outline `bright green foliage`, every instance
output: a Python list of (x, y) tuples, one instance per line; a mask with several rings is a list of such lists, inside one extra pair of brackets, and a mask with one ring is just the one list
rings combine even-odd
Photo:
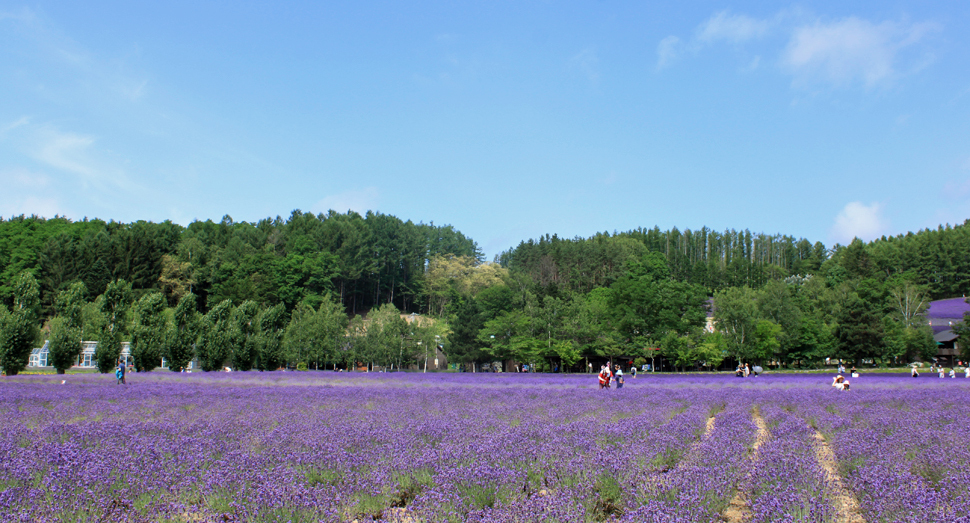
[(95, 353), (99, 371), (103, 373), (110, 372), (116, 365), (119, 360), (123, 338), (127, 334), (128, 314), (133, 299), (131, 284), (123, 280), (117, 280), (108, 284), (99, 301), (99, 310), (104, 319)]
[(173, 320), (169, 327), (167, 335), (167, 356), (170, 370), (177, 372), (187, 368), (194, 356), (195, 344), (198, 338), (200, 319), (196, 307), (196, 296), (190, 293), (183, 296), (179, 301), (174, 311)]
[[(416, 342), (414, 355), (420, 367), (426, 371), (429, 367), (429, 359), (432, 370), (437, 347), (446, 348), (451, 329), (447, 322), (443, 320), (432, 320), (426, 317), (423, 321), (413, 323), (407, 326), (411, 334), (412, 340)], [(388, 353), (395, 348), (394, 344), (400, 333), (403, 333), (404, 325), (397, 322), (392, 317), (387, 320), (383, 320), (381, 329), (386, 332), (380, 336), (386, 340)], [(387, 356), (394, 357), (393, 353)]]
[(752, 348), (752, 340), (758, 319), (757, 294), (754, 290), (746, 287), (731, 287), (718, 292), (714, 295), (714, 319), (716, 328), (723, 334), (727, 342), (728, 351), (740, 364), (754, 355)]
[(48, 340), (49, 364), (54, 367), (59, 374), (63, 373), (74, 364), (75, 360), (80, 356), (82, 336), (84, 299), (86, 292), (84, 283), (77, 280), (68, 288), (58, 294), (55, 305), (58, 316), (51, 321), (50, 328), (50, 336)]
[(39, 285), (31, 273), (24, 270), (17, 279), (13, 287), (14, 307), (9, 311), (4, 307), (0, 307), (0, 365), (3, 369), (5, 375), (10, 376), (18, 374), (29, 362), (30, 353), (38, 338), (39, 330), (36, 323), (39, 306)]
[(134, 304), (134, 320), (131, 331), (132, 336), (131, 349), (135, 367), (139, 372), (150, 371), (161, 365), (161, 358), (166, 353), (167, 335), (170, 329), (165, 317), (166, 299), (160, 292), (152, 292), (144, 296)]
[(338, 360), (337, 345), (342, 340), (347, 324), (347, 316), (336, 302), (326, 298), (316, 311), (303, 303), (299, 304), (293, 313), (289, 324), (286, 328), (283, 342), (288, 359), (295, 362), (313, 363), (309, 368), (317, 368), (322, 364)]
[(391, 304), (385, 304), (368, 315), (366, 327), (366, 352), (363, 356), (363, 360), (385, 366), (399, 362), (403, 344), (403, 339), (408, 326), (405, 320), (401, 318), (399, 310)]
[(210, 310), (202, 319), (200, 333), (197, 350), (200, 366), (205, 371), (221, 370), (232, 354), (233, 346), (236, 336), (233, 331), (237, 328), (232, 321), (232, 313), (233, 309), (231, 301), (227, 299), (221, 302)]
[(659, 338), (669, 331), (686, 334), (693, 328), (703, 325), (705, 316), (703, 306), (706, 295), (701, 287), (670, 279), (665, 260), (660, 254), (652, 253), (641, 261), (628, 263), (628, 273), (611, 285), (612, 294), (610, 303), (615, 319), (616, 330), (631, 342), (640, 338)]
[(781, 345), (779, 339), (782, 335), (782, 326), (768, 319), (761, 319), (757, 321), (753, 335), (752, 344), (753, 351), (750, 358), (753, 362), (761, 363), (772, 360)]

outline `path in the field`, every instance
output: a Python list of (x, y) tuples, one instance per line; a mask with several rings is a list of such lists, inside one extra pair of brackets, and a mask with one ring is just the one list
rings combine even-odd
[(835, 522), (840, 523), (865, 523), (865, 519), (862, 517), (858, 501), (851, 491), (846, 488), (842, 479), (837, 470), (837, 463), (833, 452), (822, 434), (816, 430), (814, 435), (815, 443), (816, 458), (823, 469), (825, 474), (826, 482), (830, 489), (834, 507), (837, 513)]
[[(728, 522), (733, 523), (740, 523), (751, 519), (751, 513), (748, 501), (748, 493), (740, 487), (723, 515), (723, 519)], [(756, 407), (752, 409), (752, 416), (757, 428), (757, 436), (751, 450), (750, 459), (753, 463), (757, 462), (760, 447), (769, 439), (770, 433), (764, 420), (760, 414), (760, 412)], [(750, 471), (741, 483), (741, 485), (747, 482), (751, 473)]]
[(698, 456), (700, 446), (712, 433), (716, 423), (716, 419), (715, 415), (711, 415), (706, 422), (705, 431), (698, 440), (691, 445), (690, 449), (686, 452), (684, 457), (678, 464), (676, 468), (678, 470), (683, 470), (691, 464), (694, 463)]

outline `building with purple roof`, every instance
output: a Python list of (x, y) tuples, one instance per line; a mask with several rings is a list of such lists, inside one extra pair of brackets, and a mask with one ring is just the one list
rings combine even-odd
[(959, 355), (959, 346), (956, 341), (958, 337), (952, 329), (955, 325), (963, 321), (964, 314), (970, 312), (970, 306), (965, 297), (959, 297), (930, 302), (926, 312), (927, 320), (933, 331), (935, 340), (939, 348), (937, 357), (942, 360), (949, 360), (949, 364), (953, 366), (954, 358)]

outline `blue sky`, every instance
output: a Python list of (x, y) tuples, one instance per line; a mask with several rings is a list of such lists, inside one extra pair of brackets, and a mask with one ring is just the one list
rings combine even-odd
[(31, 2), (0, 2), (0, 214), (188, 222), (231, 215), (237, 221), (289, 215), (293, 209), (316, 212), (372, 209), (417, 222), (451, 224), (477, 241), (489, 258), (520, 241), (547, 233), (570, 237), (638, 227), (740, 229), (800, 236), (829, 245), (965, 221), (970, 213), (970, 10), (958, 2), (675, 2), (460, 2)]

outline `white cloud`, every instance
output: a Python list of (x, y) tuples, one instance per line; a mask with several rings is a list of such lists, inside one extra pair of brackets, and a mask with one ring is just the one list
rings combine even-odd
[(764, 36), (767, 32), (770, 25), (767, 20), (760, 20), (744, 15), (733, 15), (724, 10), (714, 15), (699, 26), (696, 33), (696, 39), (700, 42), (709, 43), (721, 40), (737, 43)]
[(362, 214), (369, 210), (373, 210), (378, 207), (379, 197), (379, 190), (375, 187), (369, 187), (359, 190), (353, 190), (328, 196), (320, 200), (313, 206), (312, 211), (316, 213), (325, 212), (332, 210), (343, 213), (349, 210)]
[(580, 71), (588, 78), (590, 82), (596, 83), (599, 79), (599, 74), (597, 68), (598, 62), (598, 58), (593, 48), (586, 48), (571, 58), (569, 62), (570, 66)]
[(675, 60), (679, 54), (679, 45), (680, 39), (676, 36), (671, 35), (661, 40), (657, 47), (658, 62), (657, 63), (657, 70), (661, 69), (667, 66)]
[(795, 84), (803, 85), (824, 82), (839, 86), (850, 84), (860, 81), (868, 88), (893, 78), (897, 73), (896, 67), (897, 55), (903, 49), (917, 43), (929, 32), (937, 28), (932, 24), (915, 24), (905, 25), (892, 22), (875, 23), (854, 17), (827, 24), (821, 22), (796, 28), (782, 57), (782, 63), (795, 78)]
[(882, 215), (883, 206), (877, 202), (867, 206), (859, 202), (849, 202), (835, 218), (835, 223), (831, 231), (832, 238), (841, 243), (847, 244), (857, 237), (865, 241), (870, 241), (884, 234), (888, 224)]

